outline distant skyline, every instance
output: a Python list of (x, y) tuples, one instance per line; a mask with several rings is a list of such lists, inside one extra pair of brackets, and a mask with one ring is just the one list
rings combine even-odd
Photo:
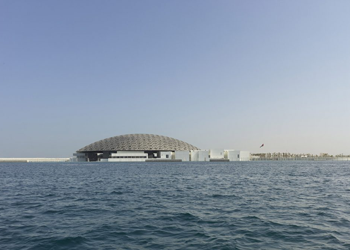
[(183, 1), (109, 1), (46, 1), (2, 0), (0, 4), (0, 157), (69, 157), (77, 150), (88, 144), (104, 138), (125, 134), (144, 133), (164, 135), (185, 141), (202, 149), (217, 148), (248, 150), (254, 153), (272, 152), (350, 154), (350, 0), (328, 1), (317, 0), (299, 1), (207, 1), (203, 0)]

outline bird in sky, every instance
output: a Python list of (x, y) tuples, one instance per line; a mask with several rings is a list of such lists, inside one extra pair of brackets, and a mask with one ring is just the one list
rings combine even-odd
[(264, 147), (264, 145), (263, 143), (260, 147), (260, 148)]

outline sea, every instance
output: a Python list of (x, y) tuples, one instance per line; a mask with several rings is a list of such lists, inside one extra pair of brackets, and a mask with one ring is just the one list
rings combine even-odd
[(251, 162), (162, 162), (138, 163), (0, 163), (0, 250), (22, 249), (35, 250), (46, 249), (157, 249), (350, 249), (350, 162), (314, 161), (255, 161)]

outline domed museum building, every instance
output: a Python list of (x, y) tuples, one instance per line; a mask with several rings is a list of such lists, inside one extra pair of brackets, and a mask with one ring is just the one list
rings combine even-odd
[(108, 138), (92, 143), (76, 151), (71, 161), (94, 162), (139, 162), (176, 161), (250, 161), (250, 154), (248, 151), (244, 151), (229, 149), (218, 149), (202, 150), (190, 144), (177, 139), (165, 136), (150, 134), (129, 134), (125, 135), (121, 135)]
[(92, 143), (78, 150), (74, 155), (77, 161), (106, 161), (110, 162), (121, 161), (144, 161), (169, 160), (189, 160), (189, 152), (192, 150), (198, 150), (200, 149), (188, 143), (169, 137), (151, 134), (129, 134), (125, 135), (121, 135), (108, 138)]

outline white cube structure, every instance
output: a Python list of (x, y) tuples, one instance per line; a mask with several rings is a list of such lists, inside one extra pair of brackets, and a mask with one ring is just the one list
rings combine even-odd
[(189, 161), (189, 151), (175, 151), (174, 158), (176, 160)]
[(205, 150), (191, 150), (191, 161), (208, 161), (210, 160), (209, 155), (209, 151)]
[(229, 160), (230, 161), (250, 161), (250, 152), (246, 151), (234, 150), (225, 150), (225, 158)]
[(249, 151), (240, 151), (240, 161), (250, 161), (250, 158), (251, 156)]
[(210, 159), (224, 159), (225, 157), (224, 153), (224, 149), (210, 149)]
[(239, 161), (239, 152), (241, 151), (235, 150), (225, 150), (225, 158), (229, 160), (230, 161)]

